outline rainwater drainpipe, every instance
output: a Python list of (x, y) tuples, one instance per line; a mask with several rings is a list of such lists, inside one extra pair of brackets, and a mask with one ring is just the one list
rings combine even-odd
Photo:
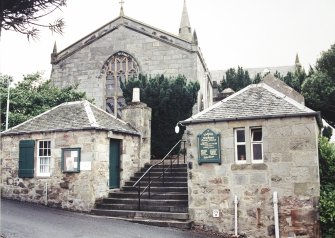
[(273, 195), (274, 210), (274, 214), (275, 228), (275, 238), (279, 238), (280, 237), (279, 234), (279, 228), (278, 211), (278, 196), (277, 192), (274, 192)]
[(48, 184), (46, 181), (45, 188), (45, 196), (46, 194), (45, 200), (45, 204), (47, 207), (48, 201)]
[(235, 212), (235, 237), (239, 236), (238, 235), (238, 231), (237, 216), (237, 208), (238, 200), (236, 194), (234, 197)]

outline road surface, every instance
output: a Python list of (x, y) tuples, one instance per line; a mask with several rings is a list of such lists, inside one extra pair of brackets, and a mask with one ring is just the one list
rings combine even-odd
[(170, 228), (166, 228), (143, 225), (119, 220), (110, 219), (103, 217), (98, 217), (85, 214), (66, 211), (28, 203), (24, 203), (16, 201), (6, 200), (1, 200), (1, 225), (0, 234), (7, 238), (96, 238), (155, 238), (206, 238), (210, 237), (209, 235), (197, 234), (193, 231), (187, 231)]

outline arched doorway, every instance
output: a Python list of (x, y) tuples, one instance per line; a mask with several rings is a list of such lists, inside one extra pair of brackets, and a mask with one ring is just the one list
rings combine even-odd
[(106, 76), (106, 111), (120, 118), (120, 109), (126, 105), (126, 104), (121, 87), (121, 83), (125, 83), (132, 78), (137, 78), (139, 73), (139, 68), (138, 64), (134, 58), (129, 54), (125, 52), (119, 51), (111, 56), (104, 65), (103, 70)]

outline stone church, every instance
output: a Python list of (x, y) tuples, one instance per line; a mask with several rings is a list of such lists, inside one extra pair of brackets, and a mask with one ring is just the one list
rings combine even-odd
[(126, 105), (120, 86), (121, 82), (125, 82), (131, 78), (136, 77), (140, 74), (155, 76), (160, 74), (173, 77), (184, 74), (188, 81), (199, 82), (200, 88), (198, 95), (198, 112), (212, 105), (213, 91), (213, 82), (198, 44), (196, 32), (192, 32), (185, 1), (184, 3), (178, 35), (169, 33), (131, 18), (125, 15), (122, 6), (118, 17), (59, 52), (57, 52), (56, 43), (51, 56), (52, 69), (51, 80), (55, 85), (61, 87), (78, 84), (78, 89), (85, 92), (88, 97), (94, 99), (97, 106), (113, 114)]

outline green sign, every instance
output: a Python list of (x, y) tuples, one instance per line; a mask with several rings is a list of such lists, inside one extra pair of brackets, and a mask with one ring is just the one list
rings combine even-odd
[(220, 135), (219, 133), (217, 134), (212, 131), (213, 130), (207, 129), (202, 133), (202, 134), (198, 135), (198, 162), (199, 164), (206, 163), (217, 163), (221, 164), (221, 154), (220, 143), (221, 145), (220, 139)]

